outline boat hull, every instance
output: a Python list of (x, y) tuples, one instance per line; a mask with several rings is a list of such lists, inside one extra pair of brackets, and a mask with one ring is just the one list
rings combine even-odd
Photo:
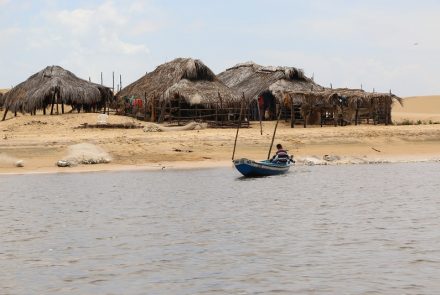
[(280, 164), (272, 163), (269, 161), (264, 161), (258, 162), (244, 158), (240, 159), (234, 161), (234, 165), (239, 172), (243, 175), (247, 177), (258, 176), (265, 176), (278, 175), (283, 174), (288, 172), (291, 165), (290, 163), (286, 164)]

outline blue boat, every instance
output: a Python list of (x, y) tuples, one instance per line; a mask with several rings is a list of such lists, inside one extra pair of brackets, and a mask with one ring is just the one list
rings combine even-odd
[(278, 175), (283, 174), (288, 172), (292, 162), (282, 163), (273, 163), (268, 160), (260, 161), (258, 162), (244, 158), (233, 160), (234, 165), (238, 171), (246, 177), (259, 176), (265, 176)]

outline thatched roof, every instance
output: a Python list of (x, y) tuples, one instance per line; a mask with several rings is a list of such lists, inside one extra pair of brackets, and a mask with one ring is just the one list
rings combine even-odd
[(317, 91), (287, 91), (284, 93), (288, 98), (292, 99), (295, 104), (300, 104), (306, 102), (317, 104), (328, 104), (330, 105), (337, 104), (340, 98), (345, 99), (348, 105), (354, 106), (358, 103), (365, 104), (384, 102), (390, 103), (395, 100), (402, 104), (402, 99), (394, 94), (388, 93), (367, 92), (361, 89), (336, 88), (336, 89), (325, 88)]
[(178, 95), (191, 105), (198, 104), (209, 104), (219, 102), (219, 95), (223, 102), (237, 101), (241, 98), (232, 91), (218, 79), (215, 75), (204, 63), (197, 59), (185, 58), (177, 58), (172, 61), (159, 66), (152, 72), (148, 73), (136, 81), (122, 89), (117, 95), (118, 98), (129, 97), (134, 96), (142, 99), (146, 94), (146, 98), (150, 100), (156, 97), (167, 100)]
[(105, 102), (113, 100), (113, 95), (110, 89), (104, 86), (93, 83), (79, 78), (72, 73), (59, 66), (49, 66), (41, 71), (33, 75), (23, 82), (13, 88), (4, 95), (4, 105), (8, 110), (13, 111), (31, 112), (35, 110), (45, 108), (51, 103), (56, 92), (59, 98), (64, 104), (71, 105), (91, 105), (104, 106)]
[(309, 78), (305, 76), (303, 70), (292, 67), (277, 67), (269, 66), (265, 67), (251, 62), (246, 62), (234, 66), (219, 74), (217, 77), (236, 92), (240, 93), (244, 93), (245, 97), (249, 99), (254, 99), (264, 92), (269, 91), (280, 100), (284, 92), (289, 91), (301, 91), (320, 90), (324, 88), (315, 83)]

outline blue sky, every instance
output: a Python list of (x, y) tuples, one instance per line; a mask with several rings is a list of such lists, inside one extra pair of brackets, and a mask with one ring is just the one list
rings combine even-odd
[(178, 57), (191, 57), (200, 59), (217, 73), (237, 63), (251, 60), (264, 65), (282, 65), (299, 67), (323, 86), (363, 88), (367, 90), (391, 91), (402, 96), (440, 94), (440, 83), (437, 74), (440, 68), (440, 36), (440, 1), (292, 1), (280, 0), (264, 1), (260, 0), (210, 1), (136, 1), (104, 0), (72, 1), (40, 0), (0, 0), (0, 88), (13, 86), (48, 65), (61, 65), (83, 78), (98, 82), (103, 71), (105, 84), (111, 85), (111, 73), (122, 74), (124, 86), (133, 81), (162, 63)]

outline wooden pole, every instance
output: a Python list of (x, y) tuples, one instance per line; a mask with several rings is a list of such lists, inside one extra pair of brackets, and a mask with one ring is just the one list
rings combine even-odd
[(357, 98), (356, 102), (356, 106), (355, 121), (355, 126), (359, 125), (358, 124), (359, 116), (359, 101)]
[(103, 73), (101, 71), (101, 85), (103, 85)]
[(56, 110), (58, 116), (59, 114), (59, 98), (58, 93), (55, 94), (56, 98)]
[(390, 88), (389, 95), (389, 100), (387, 104), (387, 125), (392, 123), (391, 121), (392, 105), (392, 93)]
[(53, 95), (51, 109), (50, 115), (53, 115), (53, 111), (55, 102), (55, 92)]
[(237, 126), (236, 134), (235, 138), (233, 151), (232, 156), (232, 161), (234, 161), (236, 146), (238, 137), (239, 129), (241, 124), (241, 120), (243, 107), (243, 100), (242, 100), (240, 108), (239, 120)]
[(291, 128), (294, 128), (295, 122), (295, 116), (294, 109), (293, 98), (291, 98)]
[(45, 106), (47, 105), (43, 106), (43, 115), (46, 115), (46, 110), (47, 106)]
[(169, 113), (168, 122), (171, 123), (172, 119), (172, 108), (171, 99), (169, 99), (168, 104), (169, 109)]
[[(259, 102), (259, 98), (257, 98), (257, 106), (259, 119), (260, 127), (260, 135), (264, 134), (263, 133), (262, 124), (262, 116), (260, 107)], [(244, 96), (244, 91), (243, 94)]]
[(151, 118), (151, 122), (155, 122), (155, 102), (156, 96), (154, 92), (152, 100), (152, 111)]
[(178, 114), (178, 124), (180, 127), (181, 113), (181, 106), (182, 108), (181, 100), (182, 100), (179, 92), (178, 95), (178, 99), (179, 99), (178, 103), (179, 107)]
[(4, 114), (2, 120), (3, 121), (5, 121), (6, 116), (8, 112), (8, 108), (6, 108), (4, 112)]
[(303, 127), (306, 128), (307, 126), (308, 110), (305, 114), (304, 118)]
[(320, 127), (323, 127), (323, 109), (321, 106), (320, 111)]
[(112, 87), (113, 95), (115, 92), (115, 85), (114, 74), (114, 70), (112, 73)]
[(277, 128), (281, 115), (281, 106), (280, 106), (278, 115), (276, 123), (273, 134), (269, 150), (267, 158), (268, 161), (270, 158), (271, 152), (274, 140)]
[(120, 81), (119, 85), (120, 87), (120, 91), (122, 88), (122, 76), (120, 73)]
[(147, 111), (147, 94), (145, 91), (144, 96), (144, 121), (146, 121)]

